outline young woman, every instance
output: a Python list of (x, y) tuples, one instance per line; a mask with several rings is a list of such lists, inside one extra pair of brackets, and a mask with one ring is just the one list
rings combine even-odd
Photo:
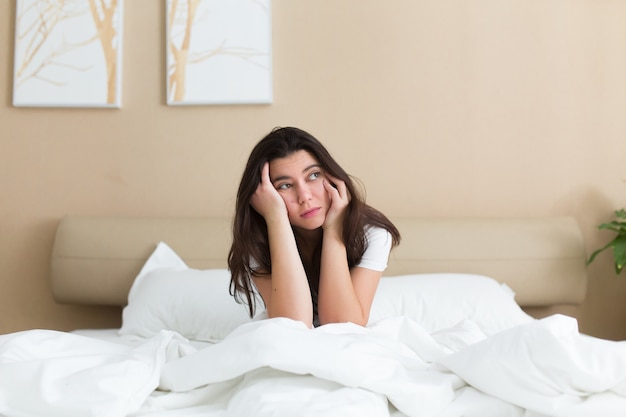
[(400, 234), (396, 228), (383, 214), (366, 204), (349, 176), (316, 138), (301, 129), (287, 127), (274, 129), (255, 146), (246, 165), (238, 191), (233, 227), (233, 242), (229, 253), (228, 262), (231, 273), (231, 292), (237, 300), (248, 304), (251, 316), (255, 314), (256, 292), (261, 296), (269, 317), (285, 317), (304, 322), (310, 327), (333, 322), (351, 322), (362, 325), (367, 324), (372, 303), (382, 273), (386, 267), (391, 248), (399, 244)]

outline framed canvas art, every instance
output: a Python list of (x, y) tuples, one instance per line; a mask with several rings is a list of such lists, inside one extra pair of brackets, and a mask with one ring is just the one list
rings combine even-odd
[(166, 39), (167, 57), (167, 104), (172, 105), (215, 104), (266, 104), (272, 102), (271, 37), (271, 19), (270, 0), (166, 0), (167, 35)]
[(121, 107), (121, 65), (123, 0), (17, 0), (15, 46), (13, 99), (14, 106), (96, 107)]

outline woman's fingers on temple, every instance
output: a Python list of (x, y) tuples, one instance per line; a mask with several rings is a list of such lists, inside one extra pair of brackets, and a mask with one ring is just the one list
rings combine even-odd
[(350, 196), (348, 192), (346, 187), (345, 182), (327, 173), (326, 175), (328, 180), (329, 181), (331, 186), (336, 189), (340, 197), (349, 199), (347, 200), (349, 201), (350, 200)]
[(340, 195), (339, 191), (328, 178), (324, 180), (324, 185), (326, 189), (329, 193), (334, 194), (336, 193), (339, 197)]
[(269, 181), (269, 162), (265, 162), (261, 170), (261, 182), (266, 181), (270, 182)]

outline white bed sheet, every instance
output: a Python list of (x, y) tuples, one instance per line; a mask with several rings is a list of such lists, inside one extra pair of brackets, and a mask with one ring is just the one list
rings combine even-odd
[(243, 325), (218, 344), (194, 344), (174, 332), (164, 331), (150, 339), (117, 338), (114, 330), (69, 333), (41, 330), (34, 330), (0, 336), (0, 414), (9, 417), (42, 416), (84, 417), (151, 416), (354, 416), (527, 417), (600, 415), (607, 417), (626, 415), (626, 344), (590, 338), (578, 333), (575, 319), (563, 316), (553, 316), (486, 337), (475, 324), (466, 321), (450, 329), (430, 334), (416, 323), (404, 317), (383, 320), (364, 328), (349, 324), (336, 324), (309, 330), (300, 323), (285, 319), (264, 320)]
[[(72, 331), (70, 333), (95, 339), (110, 342), (121, 344), (133, 347), (136, 347), (142, 344), (146, 343), (147, 339), (144, 337), (131, 334), (121, 334), (118, 328), (109, 328), (105, 329), (80, 329)], [(201, 349), (209, 346), (215, 343), (204, 341), (186, 339), (186, 342), (192, 347), (196, 349)]]

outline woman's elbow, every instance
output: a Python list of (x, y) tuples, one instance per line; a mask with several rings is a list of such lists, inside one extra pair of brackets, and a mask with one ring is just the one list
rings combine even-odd
[(320, 320), (320, 325), (330, 324), (337, 323), (347, 323), (349, 322), (361, 326), (365, 327), (367, 324), (369, 319), (369, 315), (364, 315), (342, 316), (337, 316), (333, 317), (331, 316), (327, 316), (320, 314), (319, 318)]
[(283, 312), (283, 313), (271, 311), (268, 310), (268, 318), (286, 318), (292, 320), (301, 322), (309, 328), (313, 328), (313, 320), (312, 315), (304, 314), (296, 314)]

